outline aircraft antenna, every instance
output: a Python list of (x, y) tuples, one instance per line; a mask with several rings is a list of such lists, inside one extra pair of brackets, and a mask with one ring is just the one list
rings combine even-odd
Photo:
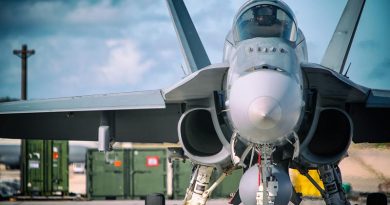
[(187, 76), (192, 72), (188, 71), (188, 69), (184, 68), (185, 67), (181, 64), (180, 66), (185, 76)]
[(344, 75), (346, 78), (349, 78), (347, 75), (349, 71), (351, 64), (351, 62), (350, 62), (346, 71)]

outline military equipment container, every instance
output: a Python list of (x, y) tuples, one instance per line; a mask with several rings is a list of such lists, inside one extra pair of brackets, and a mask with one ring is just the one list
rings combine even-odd
[(39, 196), (62, 195), (67, 195), (68, 193), (69, 182), (68, 169), (68, 141), (42, 140), (23, 140), (21, 149), (22, 153), (21, 168), (22, 190), (22, 195), (35, 195)]
[(167, 194), (167, 168), (166, 149), (135, 149), (131, 151), (130, 161), (131, 163), (130, 174), (130, 179), (131, 185), (130, 189), (132, 198), (143, 198), (150, 194), (156, 193)]
[(118, 149), (106, 153), (100, 152), (95, 149), (88, 150), (87, 155), (87, 195), (89, 199), (122, 199), (145, 198), (147, 195), (156, 193), (167, 194), (167, 176), (166, 172), (167, 168), (166, 151), (165, 149), (153, 149), (144, 148), (140, 149)]
[(69, 177), (68, 170), (69, 158), (68, 160), (69, 152), (69, 148), (68, 141), (48, 140), (50, 141), (46, 141), (46, 149), (45, 147), (46, 155), (46, 167), (47, 172), (45, 183), (46, 191), (48, 195), (59, 194), (63, 195), (67, 195), (69, 191)]
[(128, 151), (124, 150), (116, 150), (109, 152), (104, 153), (99, 151), (95, 149), (90, 149), (87, 153), (87, 197), (90, 199), (124, 199), (128, 197), (128, 180), (127, 176), (128, 170)]
[(23, 140), (22, 145), (22, 166), (21, 177), (23, 182), (22, 187), (22, 195), (43, 195), (45, 191), (44, 186), (45, 175), (44, 162), (45, 162), (44, 157), (44, 148), (45, 148), (43, 140)]
[(192, 167), (193, 167), (192, 163), (188, 160), (184, 161), (180, 160), (175, 160), (172, 162), (173, 170), (173, 198), (176, 199), (182, 199), (184, 198), (186, 193), (186, 189), (188, 188), (192, 173)]

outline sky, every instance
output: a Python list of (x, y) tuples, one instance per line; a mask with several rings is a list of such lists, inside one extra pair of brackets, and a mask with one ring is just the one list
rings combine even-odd
[[(35, 54), (28, 59), (28, 99), (36, 99), (136, 91), (167, 88), (185, 76), (182, 68), (185, 64), (179, 48), (179, 44), (170, 18), (165, 0), (108, 0), (60, 1), (38, 0), (23, 1), (1, 0), (0, 5), (0, 97), (20, 98), (20, 58), (12, 54), (13, 49), (20, 49), (23, 44), (27, 44), (30, 49), (35, 49)], [(367, 0), (366, 4), (347, 63), (352, 65), (348, 74), (352, 81), (368, 87), (383, 89), (390, 89), (390, 44), (388, 39), (390, 14), (390, 0)], [(306, 36), (310, 62), (319, 63), (329, 42), (346, 3), (346, 0), (285, 0), (295, 13), (298, 25)], [(245, 0), (212, 0), (208, 1), (184, 0), (212, 63), (221, 62), (224, 40), (233, 23), (234, 16)]]

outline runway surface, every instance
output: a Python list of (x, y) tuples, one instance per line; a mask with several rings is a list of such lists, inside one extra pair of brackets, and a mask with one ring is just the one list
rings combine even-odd
[[(103, 201), (27, 201), (5, 202), (0, 202), (1, 205), (145, 205), (145, 202), (142, 200), (122, 200), (120, 201), (116, 200), (114, 201), (107, 200)], [(324, 201), (318, 200), (310, 200), (306, 199), (300, 204), (303, 205), (325, 205)], [(207, 204), (208, 205), (227, 205), (228, 203), (226, 199), (221, 199), (219, 200), (209, 200)], [(167, 200), (165, 205), (183, 205), (182, 201), (180, 200)], [(361, 205), (365, 204), (365, 202), (353, 202), (350, 204), (354, 205), (356, 204)]]

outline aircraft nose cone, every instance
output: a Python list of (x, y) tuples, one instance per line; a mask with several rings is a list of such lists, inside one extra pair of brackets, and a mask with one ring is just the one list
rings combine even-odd
[(278, 102), (278, 101), (271, 97), (262, 97), (255, 99), (250, 105), (248, 111), (249, 118), (252, 124), (258, 128), (263, 130), (270, 129), (276, 126), (279, 121), (281, 120), (282, 112), (281, 108)]

